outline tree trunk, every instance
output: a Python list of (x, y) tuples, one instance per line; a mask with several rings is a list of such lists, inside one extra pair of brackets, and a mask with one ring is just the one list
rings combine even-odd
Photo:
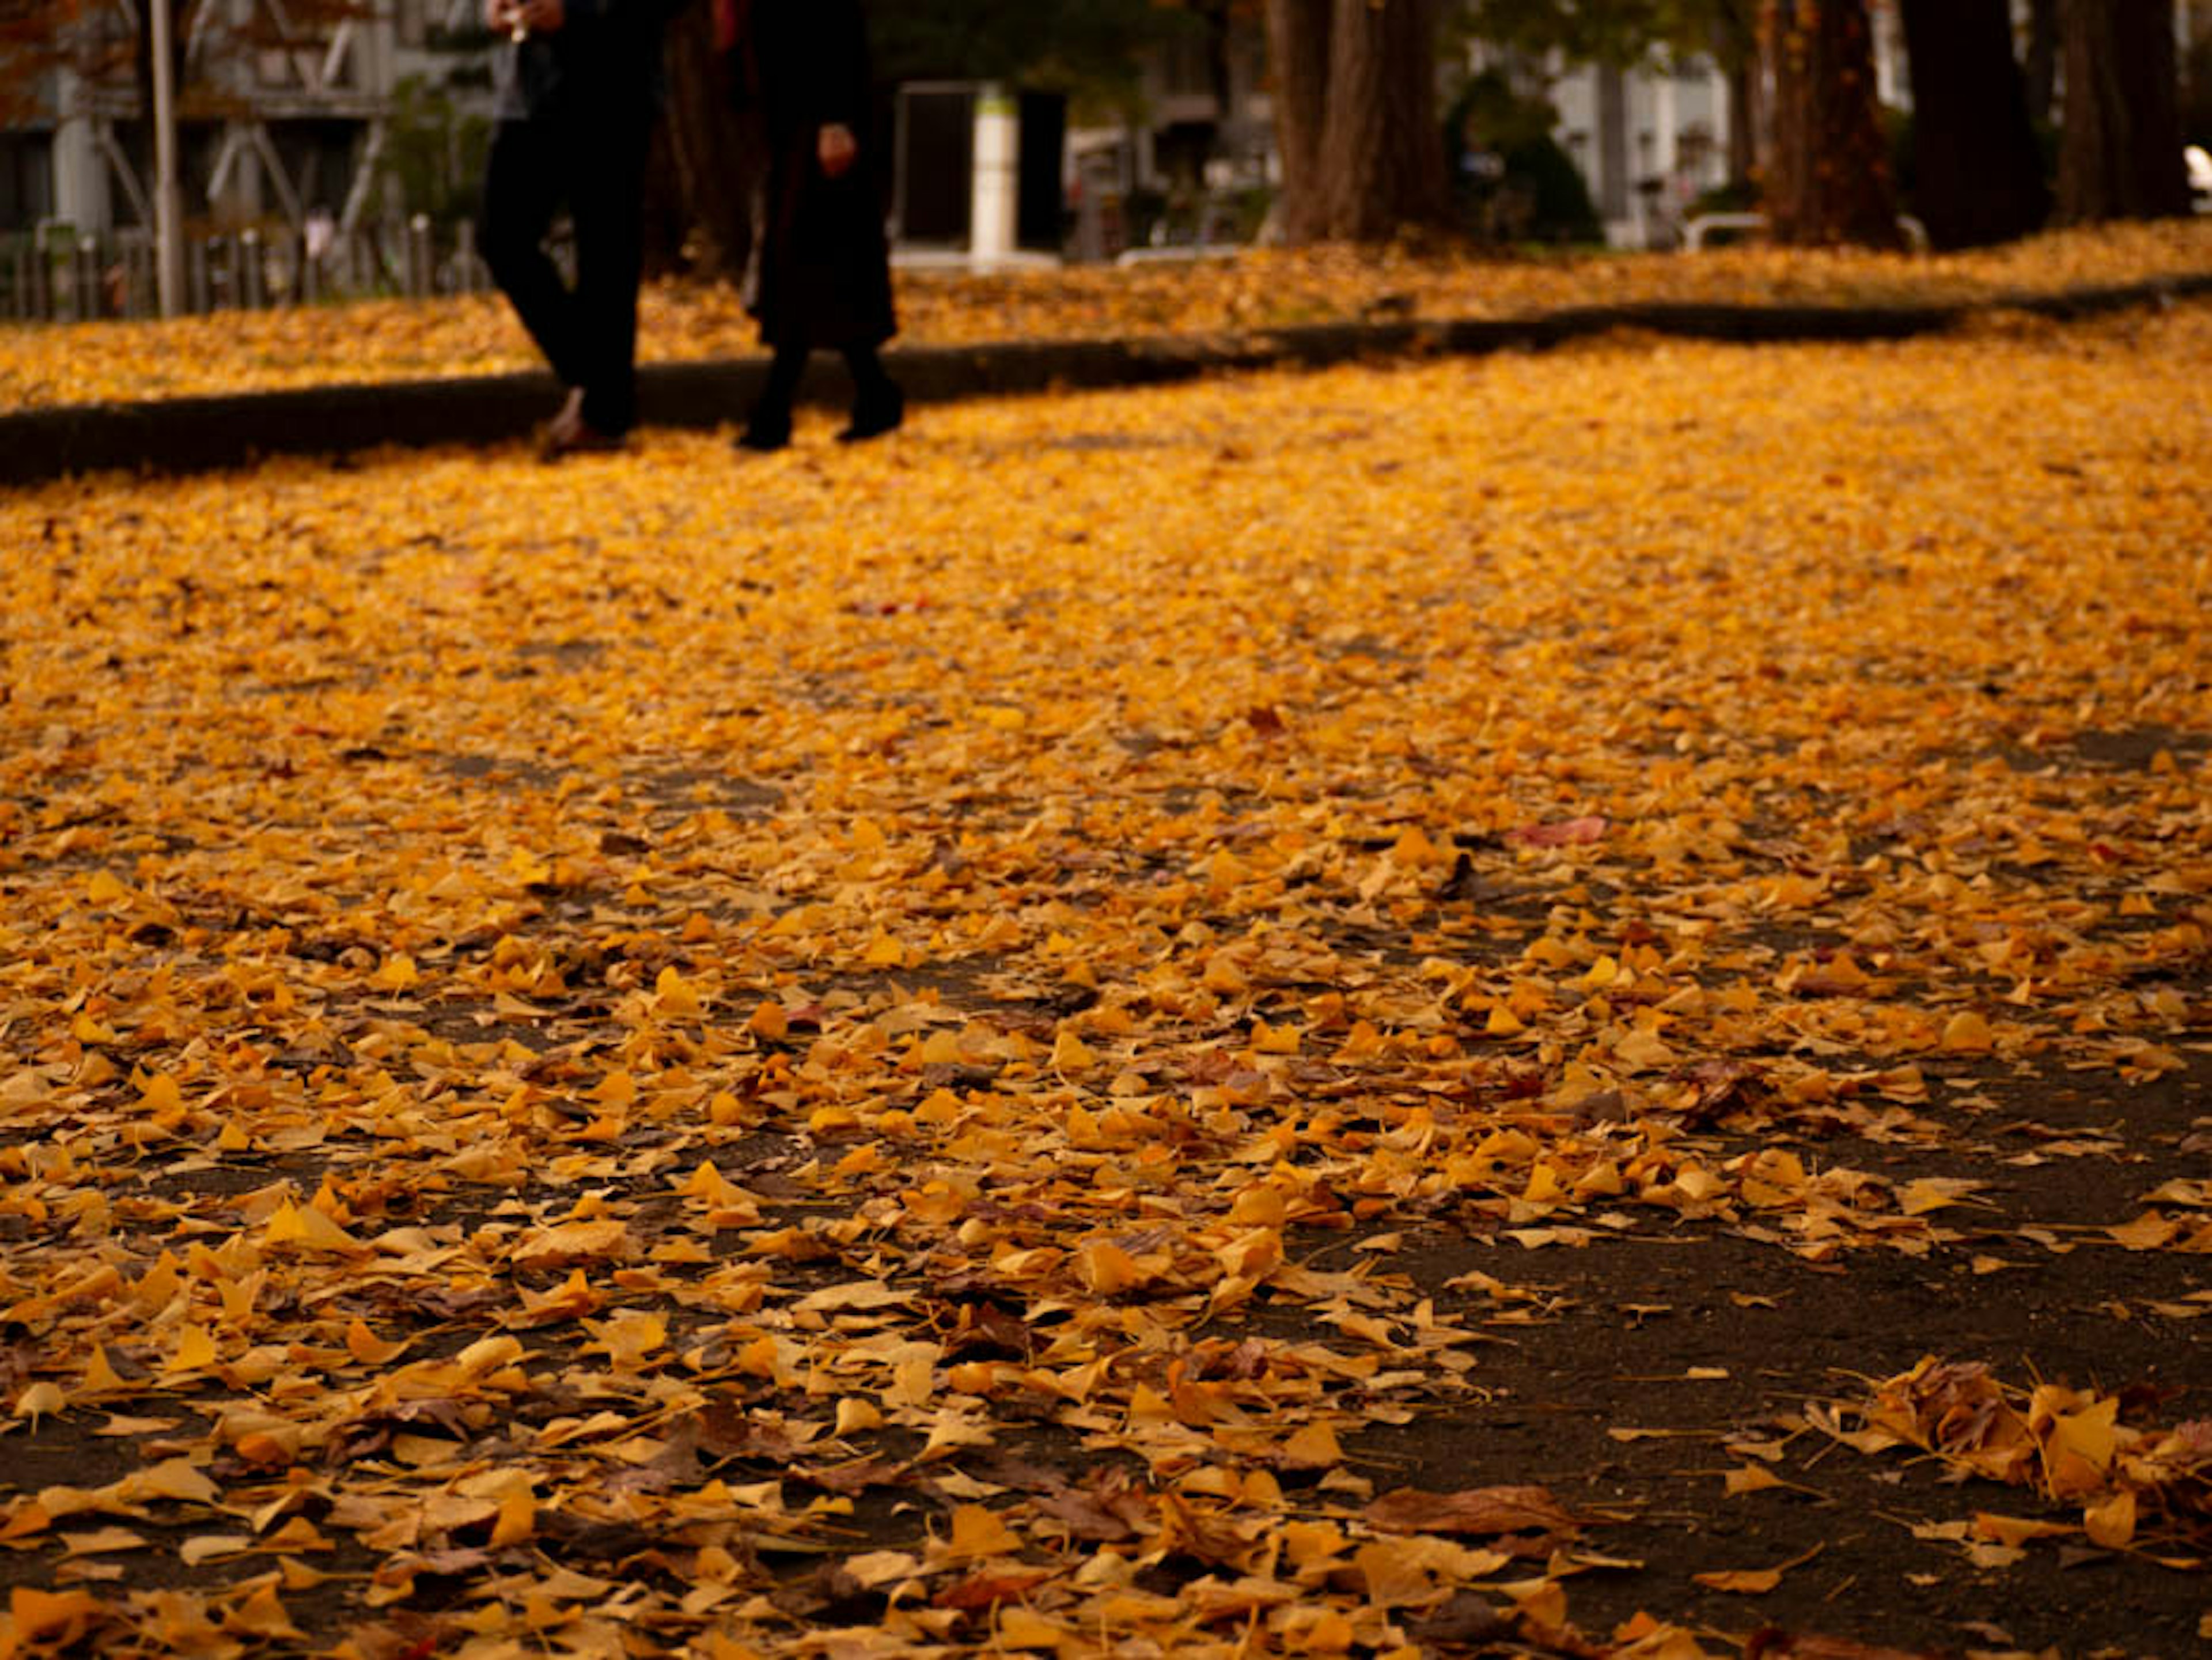
[(1279, 217), (1283, 240), (1296, 245), (1321, 240), (1328, 232), (1320, 177), (1328, 109), (1332, 0), (1267, 0), (1275, 125), (1282, 174)]
[(1381, 241), (1412, 226), (1446, 224), (1451, 218), (1448, 178), (1434, 89), (1439, 0), (1267, 0), (1276, 122), (1283, 176), (1279, 219), (1285, 240), (1297, 244), (1327, 239)]
[(1761, 49), (1774, 91), (1774, 149), (1764, 192), (1771, 234), (1778, 242), (1804, 246), (1900, 246), (1895, 189), (1879, 118), (1871, 28), (1865, 0), (1769, 0), (1762, 21)]
[(724, 67), (713, 46), (711, 8), (687, 5), (668, 25), (664, 56), (668, 94), (664, 139), (671, 204), (683, 228), (675, 251), (695, 275), (736, 282), (744, 271), (750, 248), (752, 188), (760, 158), (748, 123), (733, 109)]
[(2063, 124), (2058, 183), (2059, 219), (2069, 224), (2186, 216), (2191, 208), (2179, 109), (2179, 77), (2172, 0), (2064, 0), (2063, 13)]
[(2028, 34), (2024, 70), (2026, 97), (2032, 123), (2047, 125), (2052, 117), (2056, 91), (2059, 41), (2059, 0), (2028, 0)]
[(1760, 168), (1760, 125), (1764, 118), (1759, 94), (1760, 81), (1755, 41), (1741, 40), (1731, 23), (1721, 22), (1715, 25), (1712, 37), (1714, 55), (1723, 72), (1726, 88), (1728, 146), (1727, 163), (1728, 180), (1731, 185), (1754, 179)]
[(1331, 42), (1328, 117), (1320, 174), (1328, 234), (1333, 239), (1364, 241), (1386, 240), (1408, 227), (1440, 225), (1449, 219), (1449, 190), (1435, 91), (1437, 0), (1337, 0)]
[(2009, 0), (1905, 0), (1902, 13), (1916, 115), (1917, 209), (1936, 248), (1951, 249), (1984, 246), (2025, 237), (2043, 227), (2051, 202), (2013, 41)]

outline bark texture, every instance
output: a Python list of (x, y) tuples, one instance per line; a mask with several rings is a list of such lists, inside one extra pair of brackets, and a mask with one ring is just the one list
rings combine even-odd
[(1761, 50), (1773, 89), (1773, 148), (1765, 183), (1765, 207), (1774, 240), (1791, 246), (1900, 246), (1895, 186), (1879, 117), (1871, 27), (1865, 0), (1768, 0), (1761, 21)]
[(1409, 228), (1449, 222), (1449, 186), (1434, 88), (1439, 0), (1267, 0), (1279, 139), (1284, 172), (1281, 222), (1285, 240), (1384, 240)]
[(675, 15), (667, 27), (665, 48), (668, 98), (662, 144), (667, 168), (665, 176), (675, 216), (682, 227), (673, 254), (691, 271), (708, 278), (735, 282), (743, 276), (750, 253), (752, 191), (761, 161), (761, 144), (754, 127), (732, 106), (726, 65), (714, 48), (711, 8), (694, 4)]
[(2186, 216), (2191, 211), (2179, 103), (2179, 73), (2173, 0), (2064, 0), (2062, 9), (2063, 125), (2058, 182), (2058, 217), (2069, 224)]
[(1448, 185), (1434, 85), (1438, 0), (1338, 0), (1331, 39), (1328, 119), (1320, 188), (1332, 238), (1363, 241), (1385, 240), (1409, 226), (1439, 224), (1448, 215)]
[(1767, 112), (1762, 98), (1755, 16), (1749, 0), (1722, 9), (1711, 28), (1711, 53), (1725, 75), (1728, 116), (1728, 177), (1731, 184), (1751, 180), (1762, 170), (1763, 130)]
[(2008, 0), (1905, 0), (1902, 11), (1916, 116), (1914, 131), (1917, 169), (1915, 206), (1936, 247), (1950, 249), (1984, 246), (2024, 237), (2042, 228), (2051, 205), (2021, 68), (2014, 52)]
[(2059, 42), (2059, 0), (2027, 0), (2027, 41), (2023, 70), (2027, 99), (2032, 121), (2041, 125), (2050, 123), (2054, 111)]
[(1334, 0), (1267, 0), (1267, 16), (1277, 141), (1283, 176), (1279, 216), (1284, 240), (1297, 245), (1323, 239), (1327, 234), (1327, 218), (1319, 182), (1328, 103), (1329, 46)]

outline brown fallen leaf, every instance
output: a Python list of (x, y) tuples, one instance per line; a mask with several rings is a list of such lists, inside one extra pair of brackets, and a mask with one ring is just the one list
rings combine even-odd
[(1412, 1488), (1399, 1488), (1370, 1503), (1361, 1513), (1368, 1523), (1385, 1531), (1413, 1534), (1503, 1535), (1524, 1531), (1564, 1534), (1576, 1532), (1582, 1522), (1541, 1486), (1499, 1486), (1442, 1493)]
[(1602, 817), (1587, 816), (1563, 821), (1526, 825), (1506, 832), (1504, 839), (1510, 845), (1536, 848), (1553, 848), (1592, 844), (1603, 839), (1610, 828), (1609, 821)]
[(1054, 1576), (1048, 1571), (1034, 1571), (1019, 1572), (975, 1574), (939, 1592), (931, 1601), (934, 1607), (970, 1612), (995, 1607), (1001, 1603), (1017, 1601)]
[(1778, 1627), (1764, 1627), (1752, 1633), (1743, 1650), (1744, 1660), (1944, 1660), (1942, 1657), (1923, 1651), (1909, 1651), (1806, 1633), (1794, 1633)]
[(1695, 1583), (1708, 1589), (1732, 1594), (1761, 1595), (1775, 1590), (1784, 1577), (1779, 1569), (1703, 1572), (1692, 1576)]

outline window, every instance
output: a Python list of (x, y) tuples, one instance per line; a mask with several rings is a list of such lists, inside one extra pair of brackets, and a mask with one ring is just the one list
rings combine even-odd
[(0, 230), (28, 229), (53, 211), (52, 139), (45, 134), (0, 134)]

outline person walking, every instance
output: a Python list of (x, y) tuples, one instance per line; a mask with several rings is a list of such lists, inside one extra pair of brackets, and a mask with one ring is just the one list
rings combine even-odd
[(766, 166), (755, 217), (756, 285), (751, 306), (773, 356), (768, 383), (738, 441), (745, 449), (773, 452), (790, 442), (793, 401), (810, 354), (818, 348), (842, 351), (854, 382), (854, 399), (842, 442), (864, 441), (896, 429), (904, 419), (904, 396), (883, 366), (878, 350), (896, 331), (883, 206), (882, 170), (869, 132), (872, 89), (864, 15), (859, 0), (716, 0), (717, 40), (727, 55), (734, 97), (758, 119), (763, 131)]
[[(483, 251), (494, 278), (568, 394), (539, 437), (546, 458), (621, 447), (635, 418), (636, 303), (642, 268), (641, 184), (659, 90), (659, 61), (667, 0), (486, 0), (486, 21), (505, 40), (495, 63), (496, 118), (484, 186)], [(565, 203), (574, 227), (576, 277), (571, 287), (543, 246), (556, 212)]]

